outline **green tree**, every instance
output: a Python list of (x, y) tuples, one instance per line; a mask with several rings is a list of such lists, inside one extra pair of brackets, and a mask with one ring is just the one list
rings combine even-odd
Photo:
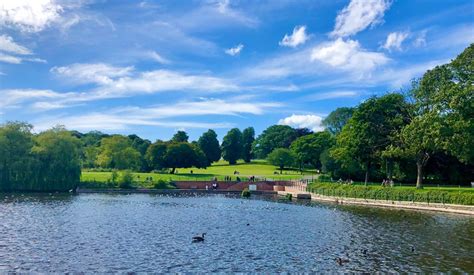
[(62, 127), (56, 127), (52, 129), (41, 133), (35, 138), (36, 144), (32, 150), (38, 157), (41, 164), (39, 172), (39, 181), (41, 184), (37, 190), (52, 191), (50, 190), (64, 191), (74, 189), (80, 181), (81, 169), (81, 162), (80, 158), (82, 149), (80, 140), (74, 136), (68, 131)]
[(283, 125), (273, 125), (264, 130), (262, 134), (258, 136), (253, 145), (253, 151), (256, 155), (256, 157), (263, 159), (272, 151), (277, 148), (288, 148), (291, 144), (298, 136), (297, 131), (289, 126)]
[(221, 152), (219, 144), (219, 142), (217, 139), (217, 135), (214, 130), (210, 129), (207, 132), (203, 133), (201, 137), (198, 140), (198, 145), (199, 147), (205, 155), (207, 160), (208, 165), (209, 165), (214, 162), (219, 160), (221, 156)]
[(188, 142), (189, 137), (185, 131), (177, 131), (174, 135), (171, 140), (171, 142)]
[(369, 174), (373, 165), (382, 158), (382, 154), (394, 140), (401, 128), (409, 122), (409, 108), (402, 94), (391, 93), (378, 98), (373, 97), (360, 104), (349, 121), (343, 128), (341, 132), (337, 137), (336, 147), (332, 150), (332, 155), (337, 161), (350, 163), (352, 159), (356, 159), (365, 170), (365, 182), (367, 183), (369, 179)]
[(156, 170), (160, 170), (166, 167), (166, 163), (165, 160), (167, 148), (167, 143), (160, 140), (159, 140), (149, 146), (145, 155), (145, 158), (149, 167), (152, 169)]
[(136, 170), (140, 168), (141, 164), (141, 156), (139, 152), (131, 146), (131, 140), (127, 137), (119, 135), (116, 135), (102, 139), (100, 148), (100, 152), (98, 156), (96, 161), (99, 166), (108, 168), (117, 169), (121, 170), (126, 169)]
[(237, 160), (241, 158), (243, 146), (242, 145), (242, 135), (241, 131), (237, 128), (232, 128), (226, 135), (223, 139), (223, 141), (221, 147), (222, 155), (223, 159), (227, 161), (232, 165), (237, 163)]
[(355, 108), (345, 107), (340, 107), (330, 113), (322, 122), (322, 123), (329, 132), (335, 135), (338, 135), (342, 130), (342, 129), (347, 123), (352, 116), (354, 112)]
[(255, 140), (255, 131), (253, 127), (249, 127), (245, 129), (244, 129), (242, 133), (242, 139), (243, 147), (242, 156), (243, 160), (247, 163), (249, 163), (253, 157), (252, 149), (252, 145)]
[(174, 175), (176, 168), (189, 168), (195, 166), (198, 168), (205, 168), (206, 162), (205, 156), (200, 149), (186, 142), (176, 142), (168, 144), (165, 156), (165, 168), (172, 168), (171, 173)]
[(320, 157), (323, 152), (331, 147), (335, 144), (335, 139), (329, 132), (326, 131), (322, 132), (318, 132), (313, 134), (307, 135), (300, 137), (293, 142), (290, 147), (296, 158), (299, 164), (301, 169), (303, 164), (309, 164), (313, 167), (317, 169), (321, 169), (321, 164)]
[(33, 136), (31, 132), (32, 128), (30, 124), (19, 122), (9, 122), (0, 126), (0, 190), (10, 190), (19, 189), (23, 186), (27, 185), (27, 183), (32, 184), (37, 175), (33, 171), (35, 159), (31, 152), (31, 150), (34, 144), (33, 140)]
[(280, 171), (280, 175), (282, 172), (285, 167), (289, 167), (293, 165), (295, 162), (295, 157), (292, 151), (288, 149), (284, 148), (278, 148), (274, 150), (267, 156), (267, 161), (271, 164), (279, 167)]

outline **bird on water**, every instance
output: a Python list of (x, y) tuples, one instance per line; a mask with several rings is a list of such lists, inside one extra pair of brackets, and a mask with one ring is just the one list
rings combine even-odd
[(199, 242), (204, 242), (204, 237), (206, 234), (207, 233), (202, 233), (201, 236), (195, 236), (192, 238), (192, 242), (194, 243)]

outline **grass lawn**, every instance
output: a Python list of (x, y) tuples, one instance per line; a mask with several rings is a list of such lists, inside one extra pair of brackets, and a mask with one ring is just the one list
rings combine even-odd
[[(231, 176), (234, 181), (238, 176), (243, 180), (251, 176), (254, 176), (258, 178), (265, 178), (268, 180), (285, 180), (300, 179), (303, 177), (317, 177), (314, 171), (309, 170), (305, 170), (302, 174), (298, 171), (294, 170), (283, 170), (283, 174), (280, 175), (277, 167), (269, 164), (262, 160), (256, 160), (249, 163), (239, 162), (235, 165), (229, 165), (227, 162), (221, 161), (215, 163), (206, 169), (186, 168), (177, 168), (177, 174), (159, 173), (133, 173), (137, 182), (145, 182), (146, 177), (152, 177), (154, 182), (160, 179), (169, 181), (190, 180), (211, 180), (215, 177), (222, 181), (226, 176)], [(111, 172), (82, 171), (81, 182), (105, 182), (111, 178)], [(238, 171), (239, 175), (234, 175), (234, 171)], [(278, 174), (273, 173), (278, 172)]]

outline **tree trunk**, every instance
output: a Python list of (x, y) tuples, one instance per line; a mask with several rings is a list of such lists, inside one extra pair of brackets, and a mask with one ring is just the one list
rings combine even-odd
[(369, 180), (370, 163), (371, 162), (367, 162), (366, 168), (365, 179), (365, 185), (367, 185)]
[(391, 160), (387, 160), (387, 176), (389, 181), (391, 182), (393, 178), (393, 161)]
[(280, 174), (282, 174), (283, 166), (280, 166)]
[(417, 161), (417, 177), (416, 188), (423, 188), (422, 184), (423, 178), (423, 163), (421, 161)]
[(174, 174), (176, 169), (177, 168), (173, 167), (171, 173), (172, 174)]

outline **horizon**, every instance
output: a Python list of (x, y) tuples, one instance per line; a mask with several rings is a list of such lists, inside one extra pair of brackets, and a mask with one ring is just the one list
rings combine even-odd
[(271, 125), (281, 124), (318, 131), (322, 130), (321, 120), (337, 107), (354, 107), (367, 98), (410, 88), (410, 80), (423, 76), (424, 71), (452, 60), (474, 41), (473, 1), (418, 1), (414, 8), (409, 2), (376, 0), (368, 1), (280, 2), (223, 1), (171, 2), (145, 1), (124, 1), (119, 3), (102, 0), (93, 1), (41, 0), (33, 4), (21, 1), (7, 1), (0, 5), (0, 92), (4, 98), (0, 104), (0, 123), (15, 120), (30, 122), (38, 132), (59, 124), (82, 133), (95, 130), (110, 134), (134, 134), (152, 141), (157, 139), (168, 140), (178, 130), (185, 130), (193, 141), (209, 128), (215, 130), (220, 141), (228, 130), (235, 127), (241, 129), (252, 126), (258, 134)]

